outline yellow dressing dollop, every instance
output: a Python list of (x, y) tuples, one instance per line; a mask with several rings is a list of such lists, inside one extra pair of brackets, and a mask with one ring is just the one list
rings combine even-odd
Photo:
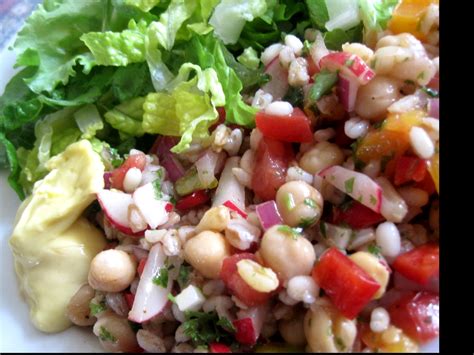
[(30, 316), (33, 323), (39, 330), (46, 332), (59, 332), (72, 325), (66, 315), (66, 308), (69, 301), (82, 284), (86, 283), (91, 259), (104, 248), (106, 241), (101, 232), (80, 215), (96, 198), (96, 193), (103, 189), (104, 184), (103, 179), (104, 167), (99, 156), (94, 152), (89, 141), (83, 140), (71, 145), (62, 153), (48, 161), (47, 167), (50, 172), (44, 179), (36, 183), (31, 196), (23, 202), (18, 211), (13, 232), (9, 242), (14, 254), (15, 266), (21, 289), (30, 307)]

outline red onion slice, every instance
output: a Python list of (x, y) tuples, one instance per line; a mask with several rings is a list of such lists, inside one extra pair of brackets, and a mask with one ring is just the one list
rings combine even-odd
[(284, 223), (278, 211), (277, 206), (274, 200), (270, 200), (272, 201), (267, 201), (256, 206), (256, 212), (262, 226), (264, 230), (270, 229), (273, 225), (282, 224)]
[(357, 95), (358, 90), (360, 86), (359, 82), (355, 79), (345, 75), (339, 73), (339, 78), (337, 86), (337, 91), (339, 99), (343, 106), (346, 111), (350, 112), (354, 111)]

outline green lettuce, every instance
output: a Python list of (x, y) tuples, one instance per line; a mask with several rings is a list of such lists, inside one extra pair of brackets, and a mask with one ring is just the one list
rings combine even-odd
[(136, 6), (137, 7), (143, 11), (147, 12), (151, 10), (153, 8), (160, 3), (160, 0), (125, 0), (125, 3), (128, 5)]
[[(203, 140), (209, 137), (209, 128), (216, 120), (218, 116), (215, 106), (223, 106), (225, 102), (225, 96), (214, 69), (210, 68), (203, 70), (198, 66), (187, 62), (181, 68), (176, 78), (170, 83), (169, 92), (149, 93), (143, 105), (144, 112), (143, 119), (143, 129), (148, 133), (176, 136), (181, 136), (181, 141), (171, 150), (176, 153), (181, 153), (188, 149), (192, 140)], [(190, 73), (195, 72), (194, 78), (188, 80)]]
[(137, 137), (141, 136), (145, 133), (142, 127), (142, 121), (144, 112), (143, 107), (145, 100), (143, 97), (138, 97), (119, 104), (111, 110), (105, 113), (104, 118), (111, 126), (123, 134), (128, 135), (137, 136)]
[(82, 138), (89, 139), (93, 138), (96, 134), (96, 133), (104, 128), (104, 124), (102, 119), (95, 105), (91, 104), (82, 107), (82, 108), (75, 112), (73, 116), (75, 120), (77, 126), (82, 133)]
[(260, 62), (257, 51), (251, 47), (247, 47), (242, 54), (238, 57), (237, 58), (238, 61), (246, 67), (250, 69), (258, 69)]
[(237, 42), (246, 22), (249, 22), (260, 16), (264, 15), (267, 9), (267, 5), (265, 0), (222, 0), (216, 7), (213, 14), (208, 22), (214, 27), (215, 34), (226, 44), (233, 44)]
[(394, 8), (398, 4), (399, 0), (359, 0), (360, 11), (364, 27), (368, 31), (378, 31), (386, 29), (388, 21), (389, 21), (392, 15)]

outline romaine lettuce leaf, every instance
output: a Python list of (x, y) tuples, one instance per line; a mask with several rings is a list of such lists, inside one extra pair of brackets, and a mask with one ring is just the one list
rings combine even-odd
[(160, 0), (125, 0), (125, 3), (128, 5), (136, 6), (137, 7), (143, 11), (147, 12), (160, 3)]
[(239, 57), (237, 57), (237, 60), (246, 67), (250, 69), (258, 69), (260, 62), (260, 58), (258, 57), (258, 53), (251, 47), (247, 47)]
[(143, 107), (145, 100), (143, 97), (138, 97), (122, 103), (118, 105), (111, 110), (105, 113), (104, 118), (112, 127), (125, 134), (139, 137), (145, 133), (142, 127), (142, 121), (144, 112)]

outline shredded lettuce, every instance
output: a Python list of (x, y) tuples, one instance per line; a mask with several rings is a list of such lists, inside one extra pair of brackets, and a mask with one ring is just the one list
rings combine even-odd
[(160, 3), (160, 0), (125, 0), (125, 3), (128, 5), (136, 6), (137, 7), (141, 10), (147, 12), (151, 10), (153, 8)]
[(116, 106), (111, 110), (105, 113), (104, 118), (111, 126), (123, 134), (128, 135), (137, 136), (137, 137), (141, 136), (145, 133), (142, 127), (142, 120), (144, 112), (143, 107), (145, 100), (143, 97), (138, 97), (122, 103)]
[(82, 138), (89, 139), (94, 137), (98, 131), (104, 128), (104, 124), (102, 119), (95, 105), (89, 104), (76, 111), (73, 116), (76, 122), (76, 124), (82, 133)]
[(233, 44), (237, 42), (246, 22), (251, 21), (258, 17), (263, 15), (267, 9), (267, 5), (265, 0), (222, 0), (216, 7), (213, 14), (208, 22), (214, 27), (215, 34), (226, 44)]
[(394, 9), (397, 4), (398, 4), (399, 0), (359, 0), (360, 12), (364, 26), (367, 31), (377, 31), (386, 29), (387, 24), (391, 17)]
[(258, 69), (260, 62), (257, 51), (251, 47), (247, 47), (242, 54), (238, 57), (237, 58), (238, 61), (245, 66), (250, 69)]

